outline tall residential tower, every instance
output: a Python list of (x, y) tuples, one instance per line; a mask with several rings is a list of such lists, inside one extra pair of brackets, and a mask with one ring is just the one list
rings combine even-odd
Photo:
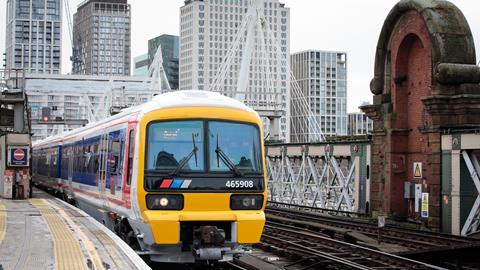
[[(236, 97), (237, 83), (240, 73), (244, 46), (229, 55), (229, 50), (236, 42), (236, 38), (245, 34), (239, 31), (250, 6), (251, 0), (186, 0), (180, 11), (180, 46), (179, 89), (193, 89), (214, 90), (231, 97)], [(289, 77), (289, 9), (277, 0), (263, 0), (262, 15), (264, 19), (262, 25), (267, 26), (269, 30), (252, 28), (258, 30), (253, 35), (252, 55), (250, 65), (247, 70), (249, 74), (245, 77), (247, 81), (246, 92), (240, 93), (245, 95), (245, 103), (258, 111), (266, 111), (273, 107), (279, 113), (280, 139), (288, 140), (288, 128), (287, 115), (288, 109)], [(226, 59), (230, 61), (230, 65), (225, 68), (221, 68)], [(267, 61), (271, 64), (272, 68), (266, 66)], [(266, 41), (260, 41), (266, 36)], [(221, 83), (221, 87), (216, 86)]]
[(61, 41), (62, 31), (61, 0), (7, 0), (6, 25), (6, 68), (11, 69), (15, 68), (22, 69), (30, 73), (47, 73), (58, 74), (61, 70)]
[(73, 19), (73, 38), (74, 46), (72, 60), (72, 70), (74, 74), (101, 75), (130, 75), (130, 45), (131, 41), (130, 36), (131, 25), (130, 6), (126, 0), (87, 0), (79, 5)]
[[(328, 136), (337, 135), (347, 135), (347, 54), (344, 52), (310, 50), (291, 54), (291, 69), (297, 83), (310, 106), (311, 113), (316, 119), (324, 135)], [(292, 128), (291, 135), (293, 141), (304, 142), (310, 141), (315, 135), (311, 126), (307, 128), (294, 128), (309, 115), (292, 115)]]

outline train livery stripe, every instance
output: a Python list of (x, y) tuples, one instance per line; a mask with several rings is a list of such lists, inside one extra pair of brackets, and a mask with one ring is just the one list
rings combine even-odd
[(192, 181), (193, 180), (187, 180), (179, 179), (175, 178), (177, 179), (163, 179), (163, 180), (160, 185), (160, 188), (165, 189), (169, 189), (167, 188), (174, 189), (185, 189), (189, 187)]
[(170, 187), (170, 188), (175, 189), (176, 189), (180, 188), (183, 182), (183, 180), (181, 179), (174, 179), (174, 180), (171, 186)]
[(3, 203), (2, 204), (2, 200), (0, 200), (0, 244), (1, 244), (4, 238), (6, 232), (7, 222), (7, 214), (6, 209)]
[[(102, 199), (106, 196), (103, 196), (99, 193), (93, 191), (89, 191), (81, 188), (74, 188), (74, 192), (77, 193), (81, 193), (86, 195), (87, 196), (93, 197), (97, 199)], [(108, 201), (116, 205), (129, 209), (131, 204), (130, 200), (129, 199), (124, 201), (124, 200), (113, 198), (109, 196), (107, 196)]]
[(85, 259), (79, 243), (65, 223), (53, 208), (48, 205), (43, 199), (30, 199), (30, 203), (38, 209), (45, 220), (52, 235), (54, 245), (55, 263), (55, 269), (76, 269), (87, 270), (88, 268), (85, 262)]
[(193, 181), (191, 180), (184, 180), (182, 185), (181, 186), (182, 189), (185, 189), (189, 187), (191, 182)]
[(171, 183), (172, 185), (173, 180), (171, 179), (164, 179), (161, 184), (160, 187), (161, 188), (170, 188)]

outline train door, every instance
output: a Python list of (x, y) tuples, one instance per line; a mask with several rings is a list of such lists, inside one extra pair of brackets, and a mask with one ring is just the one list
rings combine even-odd
[(106, 189), (110, 191), (110, 194), (115, 196), (120, 194), (121, 189), (122, 191), (122, 185), (123, 165), (125, 141), (125, 129), (114, 131), (109, 133), (108, 148), (108, 160), (107, 164), (106, 185)]
[(123, 199), (127, 207), (130, 208), (131, 204), (131, 194), (130, 194), (132, 178), (133, 178), (133, 168), (135, 144), (135, 123), (131, 123), (129, 127), (127, 134), (126, 151), (124, 151), (126, 158), (126, 163), (124, 167), (124, 172), (125, 178), (124, 176), (123, 195)]
[(73, 197), (74, 192), (73, 191), (73, 146), (68, 146), (68, 147), (65, 152), (67, 154), (67, 158), (65, 159), (67, 162), (67, 173), (68, 185), (70, 188), (70, 193)]
[(105, 195), (106, 183), (107, 166), (108, 140), (108, 134), (102, 134), (100, 140), (98, 151), (99, 159), (98, 158), (99, 165), (98, 176), (99, 174), (98, 181), (98, 186), (99, 192), (102, 196)]

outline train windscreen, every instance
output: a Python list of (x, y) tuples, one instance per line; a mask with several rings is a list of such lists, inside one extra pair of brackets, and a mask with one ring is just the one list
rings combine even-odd
[(155, 190), (172, 191), (176, 190), (209, 191), (213, 190), (222, 191), (231, 190), (256, 192), (264, 190), (263, 168), (260, 135), (259, 129), (256, 125), (238, 122), (214, 120), (181, 120), (177, 121), (163, 121), (149, 123), (147, 130), (145, 165), (145, 190)]

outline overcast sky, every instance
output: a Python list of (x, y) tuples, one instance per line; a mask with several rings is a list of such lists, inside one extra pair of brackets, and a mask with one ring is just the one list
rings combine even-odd
[[(353, 0), (281, 0), (291, 11), (290, 26), (290, 39), (291, 53), (309, 49), (346, 51), (348, 55), (348, 112), (358, 111), (358, 107), (364, 101), (370, 101), (372, 96), (369, 90), (369, 83), (373, 75), (373, 67), (376, 44), (383, 22), (391, 8), (396, 4), (397, 0), (369, 0), (363, 1)], [(147, 40), (161, 34), (179, 34), (179, 9), (183, 4), (183, 0), (129, 0), (132, 10), (132, 57), (142, 54), (147, 52)], [(480, 58), (480, 0), (452, 0), (462, 11), (470, 25), (475, 40), (477, 56), (477, 62)], [(63, 27), (62, 58), (62, 73), (70, 72), (71, 65), (69, 59), (71, 49), (68, 32), (68, 27)], [(0, 0), (0, 52), (4, 53), (5, 41), (5, 4), (7, 0)], [(82, 0), (69, 0), (72, 14)]]

